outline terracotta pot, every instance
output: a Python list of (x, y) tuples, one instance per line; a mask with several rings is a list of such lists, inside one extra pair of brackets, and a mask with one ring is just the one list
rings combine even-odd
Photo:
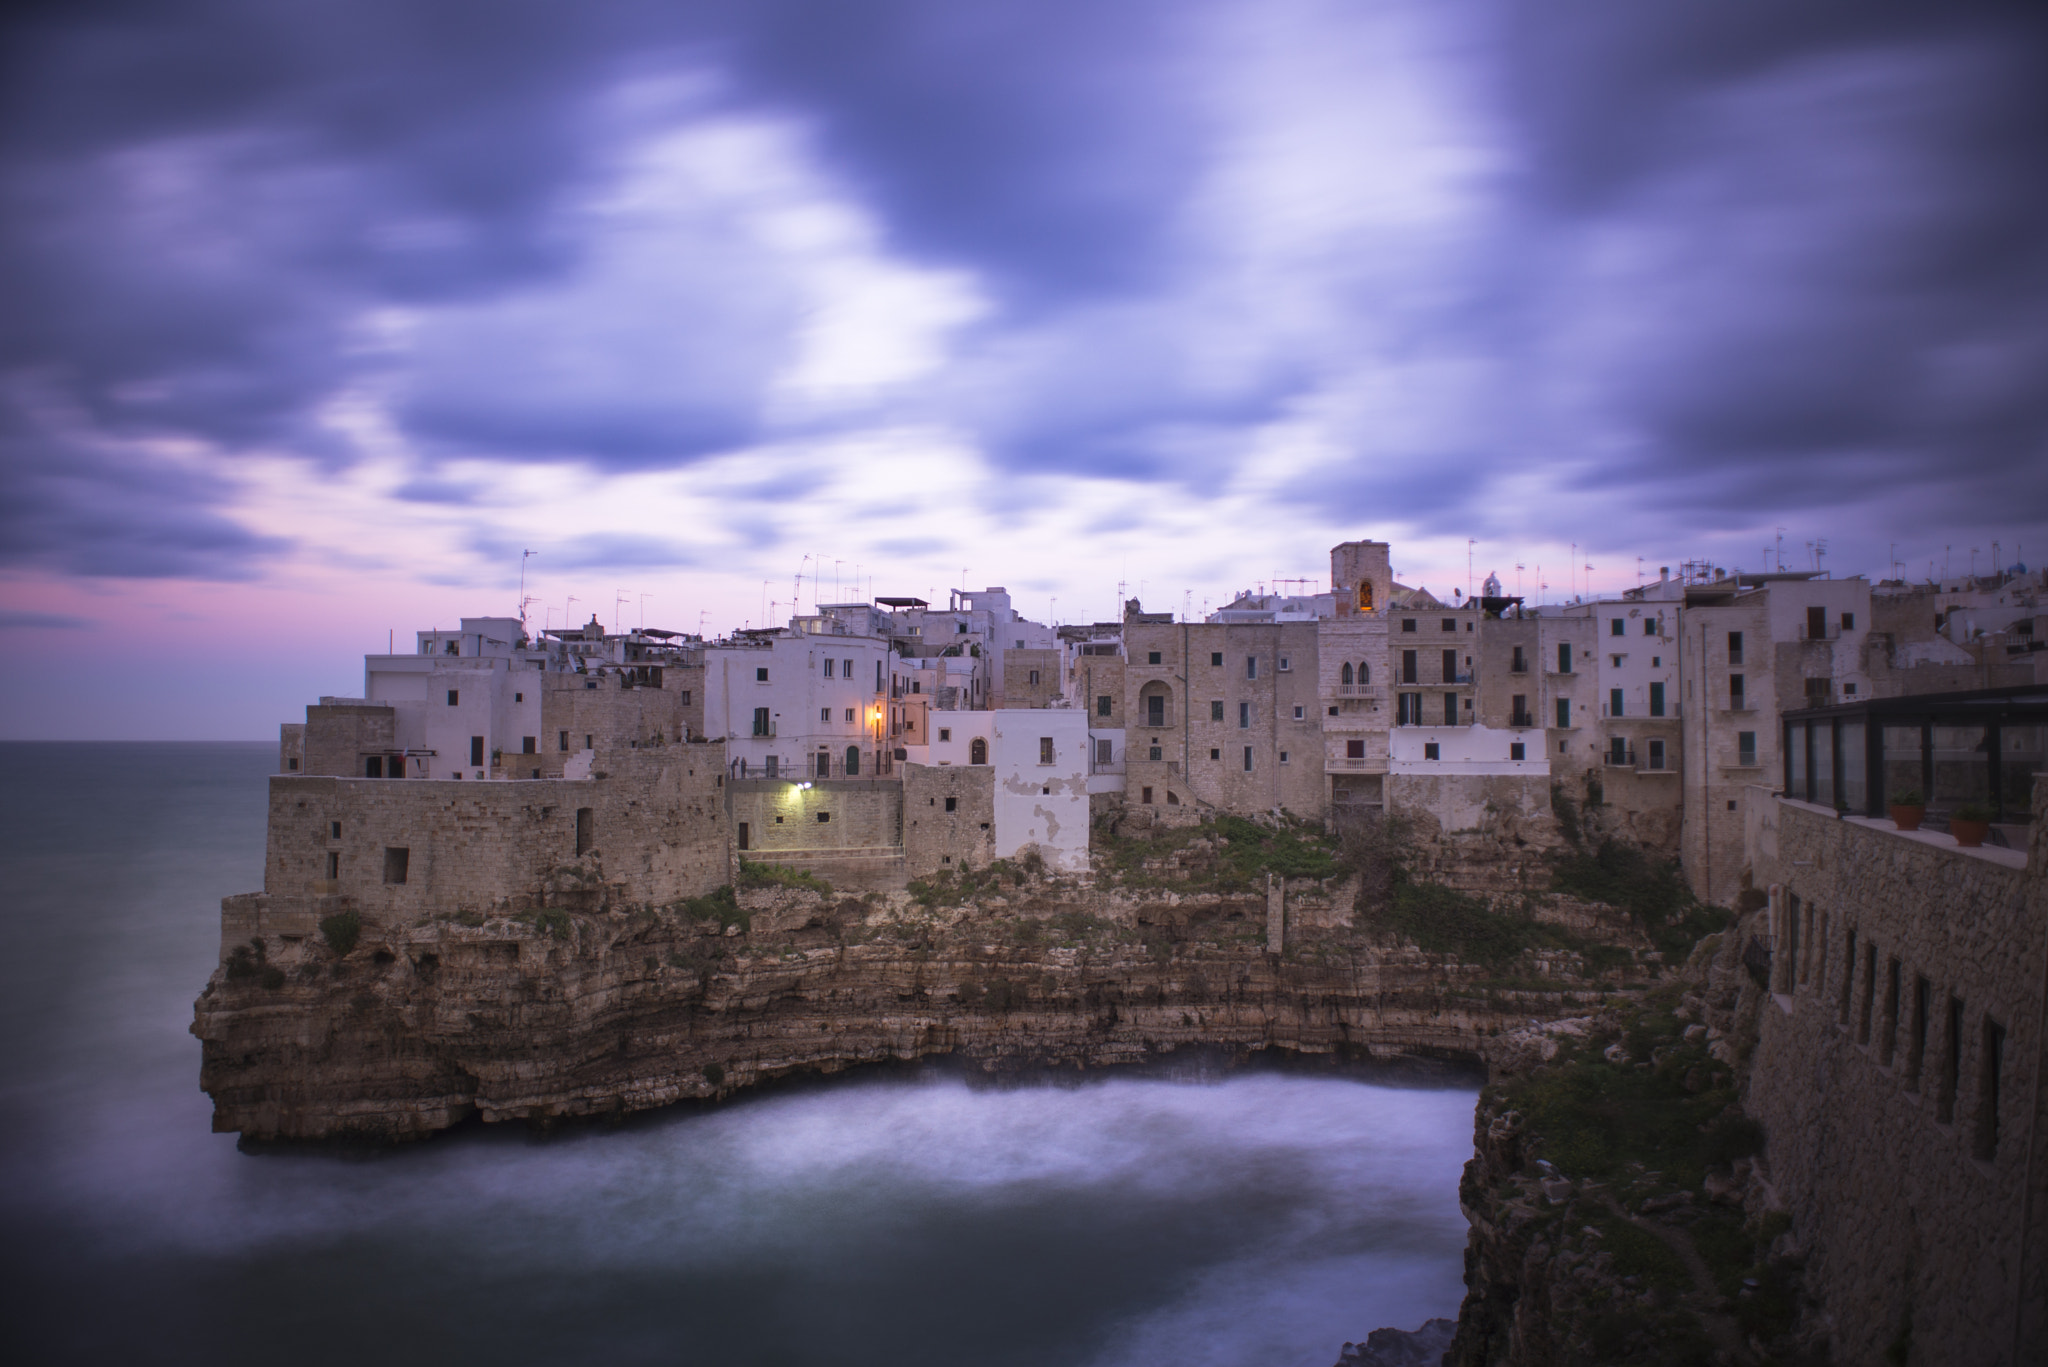
[(1950, 833), (1961, 847), (1972, 848), (1981, 846), (1989, 834), (1990, 823), (1986, 821), (1969, 821), (1951, 818), (1950, 824)]
[(1894, 805), (1889, 807), (1889, 814), (1897, 829), (1901, 831), (1913, 831), (1918, 829), (1924, 816), (1925, 810), (1924, 806), (1902, 806)]

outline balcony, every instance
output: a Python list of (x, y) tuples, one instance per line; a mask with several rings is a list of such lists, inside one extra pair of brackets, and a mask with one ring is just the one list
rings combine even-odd
[(1723, 710), (1736, 713), (1749, 713), (1757, 711), (1757, 705), (1752, 696), (1746, 695), (1732, 695)]
[(1512, 674), (1525, 674), (1530, 672), (1529, 665), (1526, 660), (1519, 660), (1511, 662), (1508, 672)]
[(1380, 696), (1381, 690), (1376, 684), (1336, 684), (1334, 696), (1341, 699), (1352, 699), (1375, 698)]
[(1538, 725), (1533, 714), (1526, 712), (1517, 712), (1511, 715), (1508, 725), (1512, 728), (1519, 729), (1533, 729)]
[(1635, 753), (1632, 748), (1618, 752), (1611, 749), (1602, 753), (1602, 762), (1604, 767), (1617, 769), (1624, 768), (1633, 769), (1638, 766)]
[(1829, 641), (1841, 639), (1841, 628), (1839, 623), (1828, 623), (1821, 626), (1817, 632), (1811, 623), (1801, 624), (1797, 637), (1799, 641)]
[(1458, 671), (1444, 675), (1440, 682), (1444, 686), (1470, 685), (1474, 680), (1474, 675), (1470, 670)]
[(1345, 756), (1325, 758), (1325, 773), (1340, 773), (1363, 772), (1373, 765), (1374, 761), (1362, 757), (1356, 758)]

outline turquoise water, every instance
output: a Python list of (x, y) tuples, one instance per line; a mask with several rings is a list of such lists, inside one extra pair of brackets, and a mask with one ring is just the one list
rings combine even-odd
[(269, 745), (0, 745), (6, 1065), (0, 1072), (0, 1218), (5, 1230), (0, 1307), (10, 1360), (250, 1363), (572, 1362), (737, 1364), (1328, 1367), (1343, 1340), (1456, 1312), (1465, 1232), (1455, 1186), (1469, 1147), (1473, 1092), (1387, 1087), (1328, 1077), (1255, 1073), (1208, 1085), (1109, 1077), (1081, 1085), (975, 1090), (942, 1073), (841, 1082), (551, 1137), (476, 1128), (375, 1157), (243, 1153), (210, 1131), (189, 1007), (214, 962), (219, 897), (259, 887)]

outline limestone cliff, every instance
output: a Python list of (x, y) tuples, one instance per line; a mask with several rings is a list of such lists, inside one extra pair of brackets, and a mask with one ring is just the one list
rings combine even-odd
[(1257, 880), (1192, 876), (1187, 864), (1221, 842), (1180, 836), (1181, 848), (1105, 870), (1089, 884), (1018, 870), (855, 900), (801, 885), (765, 886), (653, 907), (620, 901), (596, 859), (556, 873), (539, 899), (482, 914), (329, 925), (326, 935), (241, 947), (206, 984), (191, 1028), (203, 1042), (202, 1086), (215, 1098), (215, 1128), (254, 1139), (415, 1138), (476, 1114), (489, 1121), (613, 1114), (721, 1095), (779, 1076), (942, 1055), (986, 1071), (1155, 1063), (1196, 1048), (1241, 1057), (1263, 1049), (1362, 1059), (1478, 1060), (1485, 1039), (1535, 1018), (1584, 1013), (1609, 991), (1655, 973), (1656, 954), (1622, 915), (1570, 902), (1518, 914), (1523, 938), (1503, 944), (1495, 923), (1469, 952), (1352, 912), (1356, 878), (1293, 879), (1271, 898)]
[(1825, 1322), (1802, 1284), (1803, 1247), (1770, 1182), (1758, 1128), (1741, 1109), (1762, 988), (1746, 973), (1737, 948), (1749, 938), (1741, 929), (1703, 941), (1680, 975), (1618, 1008), (1503, 1033), (1485, 1044), (1491, 1076), (1475, 1118), (1475, 1150), (1459, 1192), (1472, 1228), (1467, 1254), (1467, 1295), (1448, 1362), (1455, 1367), (1557, 1367), (1581, 1363), (1730, 1364), (1827, 1362)]

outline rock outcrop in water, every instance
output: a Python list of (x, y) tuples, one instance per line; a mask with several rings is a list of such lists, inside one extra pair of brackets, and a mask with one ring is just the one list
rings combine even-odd
[[(609, 1115), (724, 1095), (774, 1077), (941, 1056), (988, 1072), (1166, 1063), (1206, 1050), (1237, 1059), (1266, 1050), (1349, 1059), (1477, 1063), (1484, 1040), (1535, 1018), (1584, 1012), (1611, 990), (1657, 971), (1649, 944), (1621, 913), (1558, 898), (1485, 923), (1473, 949), (1418, 947), (1398, 929), (1352, 912), (1355, 878), (1287, 883), (1284, 949), (1269, 950), (1269, 896), (1242, 878), (1215, 878), (1213, 841), (1179, 839), (1176, 848), (1083, 885), (1011, 868), (971, 885), (919, 886), (916, 893), (844, 898), (801, 884), (757, 887), (660, 907), (624, 905), (608, 896), (603, 878), (558, 879), (538, 906), (390, 924), (249, 947), (217, 970), (198, 1002), (192, 1031), (203, 1041), (202, 1085), (215, 1099), (214, 1128), (259, 1140), (414, 1139), (477, 1115), (488, 1121)], [(1528, 931), (1521, 943), (1501, 944), (1501, 924)]]

